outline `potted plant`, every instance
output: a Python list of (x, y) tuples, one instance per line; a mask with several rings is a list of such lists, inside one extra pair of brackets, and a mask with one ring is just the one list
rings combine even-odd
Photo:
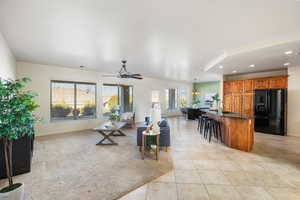
[(112, 111), (109, 117), (109, 120), (113, 123), (111, 124), (115, 124), (119, 119), (119, 115), (115, 110), (113, 113)]
[(31, 80), (28, 78), (23, 78), (23, 79), (14, 81), (12, 80), (6, 80), (0, 79), (0, 136), (3, 140), (4, 144), (5, 166), (9, 185), (0, 190), (0, 199), (7, 200), (24, 200), (24, 183), (14, 183), (13, 180), (12, 151), (12, 146), (13, 140), (16, 140), (24, 136), (33, 134), (33, 126), (36, 120), (37, 120), (33, 113), (33, 112), (38, 106), (36, 102), (32, 99), (37, 95), (31, 91), (24, 90), (25, 84)]
[(219, 98), (219, 94), (217, 93), (213, 96), (212, 97), (212, 101), (213, 99), (212, 105), (212, 109), (217, 110), (219, 106), (218, 104), (220, 100)]

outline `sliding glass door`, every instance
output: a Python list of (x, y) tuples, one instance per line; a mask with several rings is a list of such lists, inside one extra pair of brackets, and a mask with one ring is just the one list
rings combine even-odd
[(104, 84), (102, 88), (102, 94), (103, 110), (103, 114), (105, 115), (109, 115), (112, 108), (119, 106), (120, 108), (120, 112), (132, 112), (133, 110), (133, 87), (131, 86), (124, 85)]
[(103, 111), (103, 115), (108, 115), (110, 113), (111, 109), (118, 105), (119, 105), (119, 90), (118, 86), (110, 85), (103, 85), (102, 89), (102, 93)]

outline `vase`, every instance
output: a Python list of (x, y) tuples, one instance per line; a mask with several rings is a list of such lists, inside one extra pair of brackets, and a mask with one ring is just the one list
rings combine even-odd
[(3, 200), (24, 200), (25, 198), (25, 190), (24, 183), (20, 183), (21, 185), (13, 190), (8, 192), (2, 193), (0, 193), (0, 199)]

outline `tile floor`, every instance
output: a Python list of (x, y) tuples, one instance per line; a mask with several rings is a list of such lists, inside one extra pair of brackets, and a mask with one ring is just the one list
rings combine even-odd
[(286, 137), (255, 133), (255, 141), (254, 150), (250, 153), (243, 152), (225, 147), (221, 144), (215, 142), (209, 143), (203, 139), (196, 130), (196, 121), (187, 121), (181, 118), (170, 119), (172, 139), (172, 147), (169, 152), (173, 158), (174, 170), (130, 193), (119, 200), (242, 200), (300, 200), (300, 138), (294, 137)]

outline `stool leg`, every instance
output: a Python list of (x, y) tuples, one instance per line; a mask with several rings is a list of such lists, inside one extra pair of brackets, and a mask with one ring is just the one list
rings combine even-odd
[(221, 125), (219, 121), (218, 126), (220, 139), (221, 142), (224, 142), (223, 137), (222, 130), (221, 129)]
[(214, 124), (214, 132), (215, 134), (214, 135), (218, 142), (218, 137), (217, 124), (219, 122), (215, 121)]
[(209, 131), (209, 144), (211, 142), (211, 138), (213, 133), (212, 134), (213, 130), (212, 124), (210, 124)]
[(200, 124), (199, 131), (202, 136), (203, 130), (203, 121), (204, 123), (203, 119), (200, 119)]
[(208, 126), (207, 121), (205, 121), (204, 124), (204, 130), (203, 131), (205, 140), (207, 137), (207, 127), (208, 129), (207, 124)]
[(203, 122), (204, 122), (202, 118), (200, 121), (200, 126), (199, 131), (202, 136), (203, 130)]

